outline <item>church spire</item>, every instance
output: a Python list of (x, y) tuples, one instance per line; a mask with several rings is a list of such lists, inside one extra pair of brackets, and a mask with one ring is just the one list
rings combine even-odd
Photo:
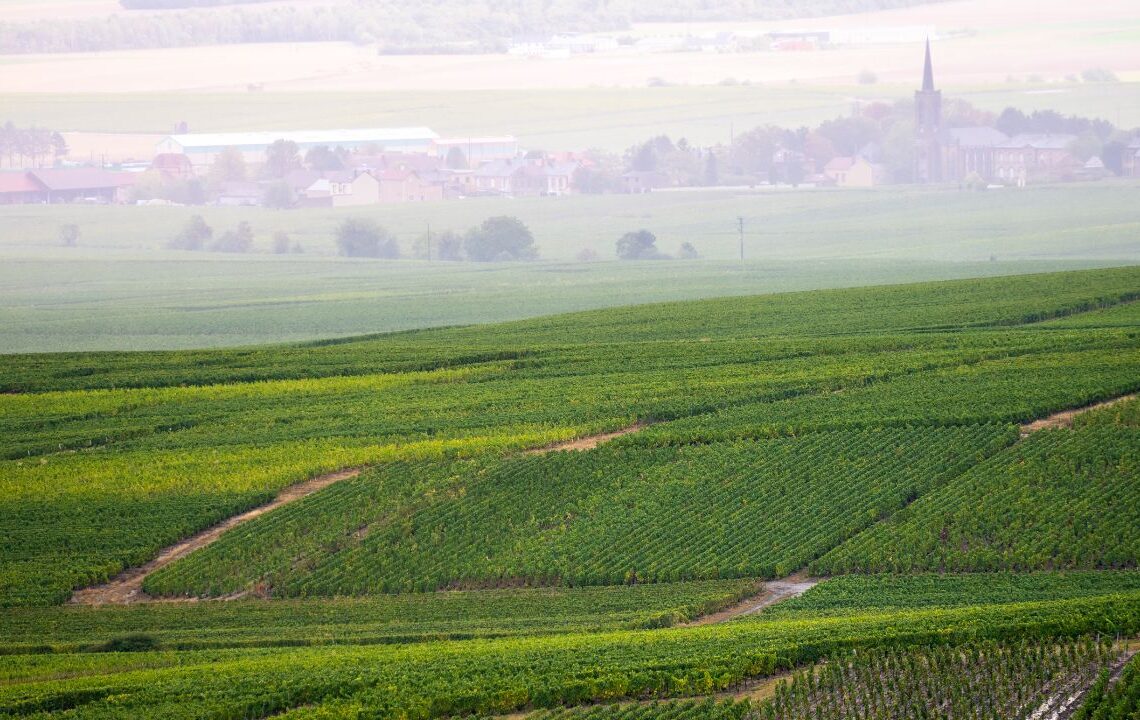
[(926, 41), (925, 60), (923, 82), (922, 91), (934, 91), (934, 85), (930, 41), (928, 37)]

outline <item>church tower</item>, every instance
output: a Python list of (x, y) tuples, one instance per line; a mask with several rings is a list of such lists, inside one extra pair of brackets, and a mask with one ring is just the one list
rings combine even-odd
[(941, 91), (935, 90), (934, 83), (930, 43), (928, 38), (926, 45), (926, 50), (922, 89), (915, 93), (915, 150), (914, 183), (936, 183), (943, 181), (942, 154), (941, 150), (942, 138), (942, 102)]

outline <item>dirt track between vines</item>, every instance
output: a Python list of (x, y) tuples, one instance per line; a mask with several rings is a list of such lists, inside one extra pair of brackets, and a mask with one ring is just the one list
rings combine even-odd
[(808, 577), (805, 573), (798, 573), (781, 580), (765, 582), (760, 593), (745, 599), (735, 605), (715, 613), (703, 616), (687, 624), (687, 626), (700, 626), (721, 623), (737, 618), (757, 613), (779, 602), (799, 596), (819, 583), (821, 579)]
[[(198, 598), (153, 598), (143, 593), (142, 584), (149, 575), (198, 550), (213, 544), (229, 530), (285, 505), (315, 493), (337, 482), (358, 476), (366, 468), (356, 467), (322, 475), (284, 488), (272, 501), (229, 518), (162, 550), (155, 558), (140, 566), (126, 569), (108, 582), (76, 590), (70, 600), (71, 604), (87, 605), (128, 604), (146, 602), (194, 602)], [(582, 437), (529, 450), (527, 454), (543, 454), (562, 450), (579, 451), (593, 449), (603, 442), (641, 430), (646, 425), (639, 423), (618, 431)], [(235, 599), (244, 597), (249, 593), (243, 592), (220, 599)]]
[(142, 582), (153, 572), (213, 543), (229, 530), (284, 505), (310, 495), (335, 483), (359, 475), (363, 468), (353, 468), (323, 475), (286, 487), (270, 502), (234, 516), (164, 549), (154, 558), (143, 565), (127, 569), (106, 583), (78, 590), (72, 596), (70, 603), (87, 605), (122, 604), (154, 600), (142, 592)]
[(1065, 428), (1072, 427), (1073, 422), (1076, 417), (1085, 413), (1102, 409), (1137, 398), (1138, 393), (1133, 393), (1083, 407), (1059, 412), (1049, 416), (1021, 425), (1021, 437), (1024, 438), (1035, 432), (1046, 429)]

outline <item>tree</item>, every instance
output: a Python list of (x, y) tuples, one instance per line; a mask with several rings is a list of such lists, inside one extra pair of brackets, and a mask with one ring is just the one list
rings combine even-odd
[(299, 168), (301, 164), (298, 147), (295, 142), (280, 139), (273, 142), (266, 150), (266, 171), (270, 177), (282, 178), (290, 172)]
[(707, 186), (715, 186), (719, 184), (719, 172), (716, 154), (710, 150), (707, 155), (704, 168), (704, 184)]
[(286, 254), (290, 252), (291, 240), (288, 234), (283, 231), (276, 231), (273, 236), (272, 249), (274, 254)]
[(61, 245), (67, 247), (76, 247), (80, 234), (79, 226), (75, 224), (64, 224), (59, 227), (59, 237)]
[(458, 233), (449, 230), (437, 235), (435, 239), (435, 246), (433, 250), (434, 257), (440, 260), (451, 261), (457, 261), (462, 259), (463, 245), (463, 239)]
[(579, 262), (595, 262), (599, 260), (599, 254), (591, 248), (584, 248), (576, 254), (575, 259)]
[(238, 182), (246, 180), (246, 166), (243, 154), (236, 147), (227, 147), (216, 157), (210, 168), (209, 175), (211, 187), (218, 188), (225, 182)]
[(690, 242), (686, 241), (681, 244), (676, 255), (679, 259), (692, 260), (699, 258), (699, 254), (694, 245)]
[(591, 149), (583, 153), (583, 164), (576, 170), (572, 182), (575, 189), (579, 192), (587, 194), (597, 194), (621, 191), (622, 182), (622, 160), (617, 155), (598, 149)]
[(1082, 133), (1069, 145), (1068, 149), (1071, 154), (1082, 162), (1088, 161), (1092, 157), (1100, 157), (1104, 150), (1104, 145), (1094, 132), (1090, 131)]
[(190, 217), (179, 233), (167, 244), (169, 248), (174, 249), (196, 251), (203, 249), (206, 241), (212, 237), (213, 231), (201, 216), (196, 214)]
[(305, 156), (305, 163), (311, 170), (318, 171), (329, 171), (344, 170), (344, 165), (343, 158), (337, 153), (333, 151), (327, 146), (320, 146), (310, 149)]
[(253, 242), (253, 232), (248, 222), (242, 220), (235, 230), (228, 230), (224, 233), (212, 244), (211, 249), (218, 252), (237, 253), (245, 253), (251, 249)]
[(294, 197), (293, 192), (289, 185), (283, 181), (278, 181), (267, 184), (264, 188), (262, 195), (262, 206), (275, 209), (286, 209), (291, 208), (294, 204)]
[(463, 246), (468, 259), (479, 262), (532, 260), (538, 257), (533, 236), (527, 226), (516, 218), (508, 216), (498, 216), (486, 219), (480, 226), (469, 231), (464, 239)]
[(336, 240), (339, 253), (344, 256), (357, 257), (395, 258), (399, 256), (399, 249), (397, 241), (387, 230), (373, 221), (361, 218), (348, 218), (339, 225), (336, 231)]
[(454, 146), (449, 149), (445, 159), (445, 166), (449, 169), (468, 169), (468, 162), (466, 156), (462, 149), (457, 146)]
[(666, 257), (656, 247), (656, 236), (645, 228), (637, 231), (627, 232), (616, 242), (616, 251), (619, 258), (625, 260), (635, 260), (662, 259)]

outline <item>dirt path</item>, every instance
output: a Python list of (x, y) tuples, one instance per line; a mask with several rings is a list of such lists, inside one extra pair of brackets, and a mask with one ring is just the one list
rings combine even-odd
[(552, 444), (539, 448), (527, 450), (525, 454), (544, 454), (559, 451), (582, 451), (594, 449), (599, 445), (610, 440), (637, 432), (647, 427), (647, 423), (640, 422), (630, 426), (616, 431), (577, 438)]
[(285, 488), (270, 502), (229, 518), (165, 549), (155, 558), (143, 565), (125, 570), (107, 583), (78, 590), (72, 596), (70, 603), (87, 605), (124, 604), (154, 600), (142, 592), (142, 583), (147, 576), (197, 550), (213, 543), (229, 530), (286, 504), (312, 494), (337, 482), (359, 475), (362, 469), (354, 468), (319, 476)]
[[(363, 468), (352, 468), (316, 477), (283, 489), (271, 502), (227, 519), (163, 550), (155, 558), (141, 566), (126, 569), (107, 583), (78, 590), (73, 593), (70, 603), (84, 605), (127, 604), (141, 602), (184, 602), (196, 600), (187, 598), (165, 599), (150, 598), (142, 590), (142, 582), (152, 573), (216, 541), (229, 530), (282, 506), (317, 492), (337, 482), (359, 475)], [(526, 451), (532, 454), (540, 454), (563, 450), (589, 450), (611, 439), (636, 432), (646, 426), (643, 422), (618, 431), (582, 437)], [(235, 599), (249, 594), (243, 592), (221, 599)]]
[(1087, 406), (1059, 412), (1049, 416), (1021, 425), (1021, 437), (1024, 438), (1035, 432), (1046, 429), (1071, 427), (1075, 417), (1082, 414), (1105, 408), (1136, 398), (1138, 394), (1134, 393)]
[[(1069, 720), (1083, 704), (1092, 684), (1075, 690), (1071, 688), (1054, 697), (1050, 698), (1030, 716), (1030, 720)], [(1110, 666), (1110, 686), (1118, 681), (1122, 674), (1125, 666), (1138, 651), (1134, 648), (1130, 647), (1131, 643), (1124, 643), (1124, 651), (1119, 659)], [(1093, 683), (1097, 682), (1094, 677)]]
[(782, 580), (765, 582), (760, 594), (746, 599), (735, 605), (718, 612), (703, 616), (687, 624), (687, 626), (700, 626), (721, 623), (740, 617), (757, 613), (781, 601), (801, 595), (819, 583), (820, 579), (808, 577), (805, 573), (798, 573)]

